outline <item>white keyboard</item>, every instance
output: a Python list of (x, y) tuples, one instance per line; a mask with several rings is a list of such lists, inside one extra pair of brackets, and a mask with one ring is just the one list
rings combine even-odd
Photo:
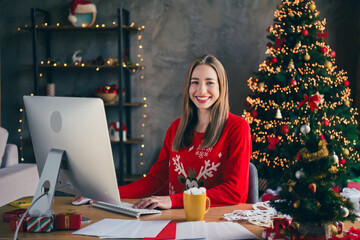
[(112, 204), (104, 202), (99, 201), (95, 202), (95, 200), (92, 204), (93, 207), (95, 207), (119, 213), (138, 218), (141, 216), (139, 215), (150, 214), (155, 214), (162, 213), (160, 212), (162, 211), (153, 209), (154, 210), (146, 209), (134, 209), (132, 204), (124, 202), (120, 202), (120, 204)]

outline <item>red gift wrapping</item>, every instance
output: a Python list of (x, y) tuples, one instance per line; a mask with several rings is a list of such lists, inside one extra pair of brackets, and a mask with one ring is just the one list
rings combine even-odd
[(26, 211), (26, 209), (17, 209), (7, 212), (3, 213), (3, 221), (6, 222), (10, 222), (11, 219), (16, 218), (21, 218), (22, 216)]
[[(15, 217), (11, 219), (10, 218), (10, 223), (11, 231), (15, 231), (20, 219), (20, 218)], [(20, 232), (27, 231), (27, 224), (25, 220), (22, 223), (22, 224), (19, 229)]]
[(81, 214), (57, 214), (55, 217), (55, 229), (57, 230), (70, 229), (74, 230), (82, 228), (81, 227)]

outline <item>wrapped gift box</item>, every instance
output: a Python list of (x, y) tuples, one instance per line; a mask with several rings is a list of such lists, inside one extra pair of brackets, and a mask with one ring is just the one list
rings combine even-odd
[[(19, 231), (34, 232), (51, 232), (54, 228), (54, 215), (49, 215), (51, 216), (35, 217), (29, 217), (25, 218), (19, 230)], [(10, 220), (11, 230), (15, 231), (18, 224), (19, 224), (20, 220), (19, 218), (15, 218)]]
[(3, 213), (3, 221), (6, 222), (10, 222), (11, 219), (19, 218), (23, 217), (22, 216), (26, 211), (26, 209), (17, 209), (7, 212)]
[(81, 225), (81, 214), (57, 214), (55, 217), (55, 229), (58, 230), (71, 229), (73, 230), (80, 229)]

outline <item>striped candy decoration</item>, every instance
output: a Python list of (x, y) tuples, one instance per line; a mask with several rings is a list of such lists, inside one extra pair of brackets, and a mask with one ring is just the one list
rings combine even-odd
[(50, 232), (53, 230), (54, 226), (54, 217), (52, 214), (51, 216), (43, 217), (30, 217), (26, 219), (27, 225), (27, 232)]

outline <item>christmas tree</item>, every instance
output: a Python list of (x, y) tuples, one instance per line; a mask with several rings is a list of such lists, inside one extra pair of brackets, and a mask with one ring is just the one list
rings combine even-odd
[(269, 35), (266, 53), (268, 57), (259, 66), (259, 70), (247, 81), (251, 91), (245, 102), (246, 108), (244, 112), (244, 116), (250, 124), (252, 131), (253, 148), (252, 161), (257, 167), (261, 178), (267, 179), (272, 187), (279, 186), (284, 180), (283, 176), (284, 170), (299, 160), (304, 155), (300, 150), (306, 146), (308, 153), (316, 153), (323, 145), (319, 146), (321, 139), (326, 145), (329, 159), (333, 161), (333, 166), (337, 168), (339, 172), (348, 172), (357, 162), (359, 158), (359, 141), (356, 117), (357, 113), (355, 109), (351, 107), (352, 102), (348, 79), (345, 71), (336, 69), (335, 60), (335, 53), (327, 43), (328, 33), (325, 29), (326, 19), (321, 20), (314, 1), (304, 0), (287, 0), (278, 5), (275, 15), (274, 24), (268, 28)]
[(359, 155), (359, 141), (356, 118), (357, 112), (351, 105), (349, 82), (345, 71), (336, 69), (335, 60), (335, 53), (330, 47), (327, 42), (328, 33), (325, 29), (326, 19), (320, 19), (319, 13), (314, 2), (310, 0), (283, 0), (275, 12), (274, 24), (268, 28), (269, 35), (266, 53), (268, 57), (260, 64), (257, 72), (247, 81), (252, 92), (247, 98), (244, 116), (250, 124), (252, 130), (253, 150), (252, 161), (257, 167), (261, 178), (267, 179), (272, 187), (283, 185), (279, 196), (282, 200), (273, 204), (277, 210), (292, 217), (302, 223), (327, 223), (349, 219), (354, 220), (352, 204), (333, 189), (334, 183), (340, 183), (347, 179), (352, 169), (358, 165)]

